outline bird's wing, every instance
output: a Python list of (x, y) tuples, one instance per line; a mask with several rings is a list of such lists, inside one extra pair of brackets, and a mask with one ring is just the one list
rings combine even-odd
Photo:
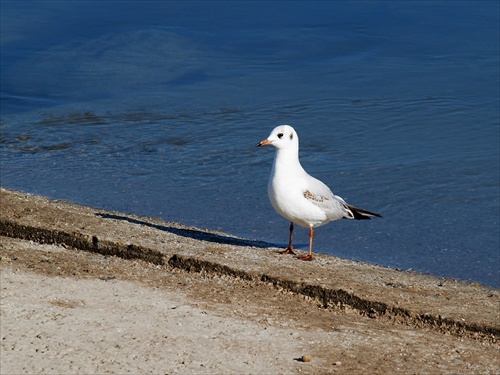
[(318, 207), (325, 212), (326, 216), (333, 220), (334, 219), (339, 219), (343, 217), (349, 218), (353, 218), (353, 215), (345, 201), (340, 197), (334, 195), (328, 187), (320, 181), (311, 177), (310, 183), (308, 185), (303, 191), (304, 197), (311, 203)]
[(307, 187), (303, 189), (303, 195), (309, 202), (321, 209), (330, 220), (333, 220), (343, 218), (361, 220), (368, 220), (372, 217), (383, 217), (379, 214), (372, 212), (347, 204), (343, 198), (333, 194), (326, 184), (310, 176), (308, 176), (307, 183)]

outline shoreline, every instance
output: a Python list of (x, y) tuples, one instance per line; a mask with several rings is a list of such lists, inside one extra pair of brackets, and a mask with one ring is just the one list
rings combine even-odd
[[(280, 255), (266, 243), (242, 239), (225, 234), (144, 217), (106, 211), (1, 188), (0, 192), (2, 208), (0, 222), (2, 273), (17, 281), (16, 272), (27, 277), (42, 275), (49, 278), (64, 277), (67, 282), (80, 283), (83, 275), (97, 281), (92, 271), (96, 259), (117, 264), (109, 279), (96, 278), (102, 282), (133, 283), (139, 288), (145, 287), (189, 294), (190, 305), (205, 304), (210, 316), (213, 311), (210, 299), (221, 298), (206, 290), (218, 289), (227, 299), (217, 313), (237, 319), (232, 323), (261, 323), (256, 316), (245, 316), (246, 304), (256, 311), (267, 308), (269, 317), (278, 312), (292, 321), (297, 321), (296, 331), (303, 335), (319, 330), (326, 336), (345, 334), (344, 340), (359, 340), (365, 333), (351, 327), (362, 325), (367, 332), (383, 332), (382, 347), (369, 347), (357, 352), (358, 362), (350, 361), (346, 351), (335, 360), (328, 360), (330, 355), (319, 349), (295, 353), (290, 360), (288, 353), (283, 353), (283, 360), (271, 360), (277, 372), (293, 372), (308, 371), (320, 373), (350, 373), (363, 370), (361, 356), (375, 360), (382, 355), (388, 361), (384, 365), (378, 362), (375, 373), (384, 373), (402, 358), (390, 358), (386, 352), (405, 342), (401, 332), (415, 334), (415, 353), (438, 350), (431, 343), (446, 342), (456, 346), (467, 346), (466, 361), (438, 362), (453, 373), (493, 373), (498, 370), (498, 361), (500, 334), (499, 317), (500, 291), (492, 287), (397, 270), (318, 254), (314, 262), (300, 262), (294, 258)], [(225, 368), (230, 372), (257, 373), (257, 367), (249, 367), (242, 362), (238, 368), (227, 360), (224, 368), (217, 356), (212, 360), (204, 355), (205, 370), (220, 372)], [(182, 284), (188, 279), (211, 297), (191, 291), (188, 283), (179, 288), (165, 287), (165, 278)], [(2, 366), (11, 363), (2, 339)], [(147, 271), (155, 275), (155, 281), (146, 282), (138, 276)], [(273, 302), (266, 306), (252, 290), (258, 290)], [(276, 332), (277, 346), (287, 346), (286, 340)], [(415, 366), (437, 366), (433, 361), (420, 363), (415, 357)], [(297, 359), (312, 353), (312, 361), (304, 364)], [(189, 367), (178, 364), (171, 371), (191, 371)], [(268, 326), (278, 330), (288, 328), (274, 322)], [(265, 353), (256, 353), (247, 362), (263, 357)], [(471, 361), (470, 355), (476, 349), (477, 362)], [(292, 312), (299, 304), (302, 308), (299, 321), (299, 312)], [(392, 342), (391, 331), (400, 339)], [(338, 331), (344, 325), (352, 328)], [(82, 267), (88, 271), (75, 272)], [(247, 302), (241, 306), (240, 297)], [(136, 273), (127, 271), (132, 266)]]

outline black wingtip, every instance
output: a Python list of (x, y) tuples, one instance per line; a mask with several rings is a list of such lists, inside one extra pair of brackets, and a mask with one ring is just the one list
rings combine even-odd
[(357, 220), (370, 220), (372, 216), (373, 217), (377, 217), (382, 218), (382, 215), (362, 209), (358, 208), (357, 207), (348, 205), (348, 207), (352, 213), (353, 214), (353, 218)]

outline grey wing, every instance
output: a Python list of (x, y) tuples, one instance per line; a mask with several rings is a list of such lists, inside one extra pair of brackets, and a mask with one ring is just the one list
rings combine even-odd
[(345, 217), (348, 218), (353, 218), (353, 214), (346, 203), (341, 197), (334, 195), (328, 187), (317, 179), (313, 186), (309, 186), (309, 189), (304, 190), (303, 194), (306, 199), (323, 210), (329, 219), (333, 220)]

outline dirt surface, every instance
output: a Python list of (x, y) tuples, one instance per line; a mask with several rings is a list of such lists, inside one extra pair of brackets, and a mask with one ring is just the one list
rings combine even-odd
[[(277, 253), (270, 245), (154, 219), (107, 212), (12, 191), (1, 189), (0, 239), (1, 303), (0, 316), (1, 340), (0, 369), (2, 374), (37, 373), (237, 373), (260, 374), (295, 373), (499, 374), (499, 290), (479, 285), (429, 277), (321, 255), (315, 262), (303, 262)], [(309, 363), (301, 361), (302, 356), (310, 357)]]

